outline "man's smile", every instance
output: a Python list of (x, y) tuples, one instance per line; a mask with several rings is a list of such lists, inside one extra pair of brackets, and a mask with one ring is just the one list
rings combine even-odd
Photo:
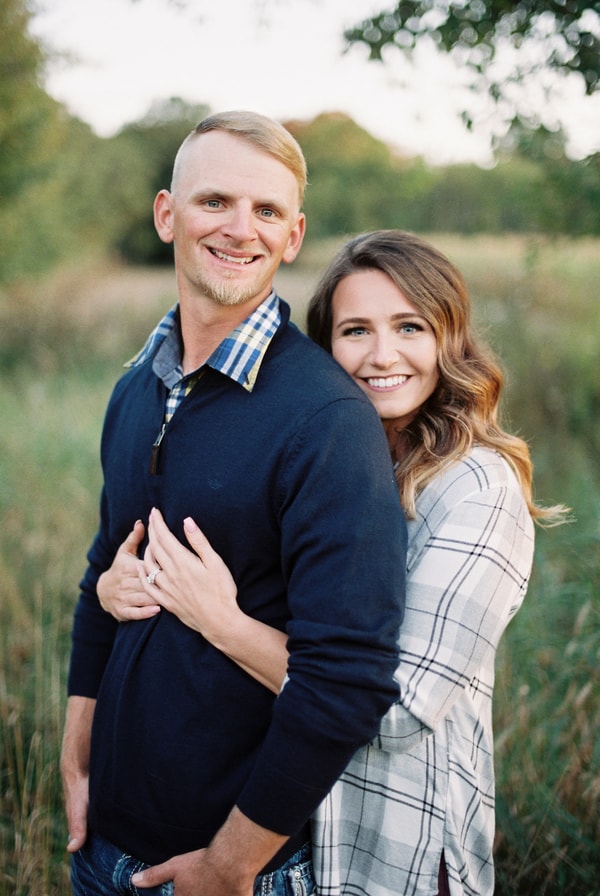
[(233, 256), (219, 249), (209, 247), (209, 251), (215, 256), (224, 261), (242, 265), (248, 264), (255, 260), (257, 256), (253, 255), (247, 256)]

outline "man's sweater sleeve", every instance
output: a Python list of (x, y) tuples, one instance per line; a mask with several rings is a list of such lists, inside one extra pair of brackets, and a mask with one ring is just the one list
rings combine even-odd
[[(102, 533), (108, 528), (101, 523), (100, 529), (88, 553), (88, 567), (80, 585), (80, 594), (74, 617), (72, 636), (72, 647), (68, 680), (68, 695), (96, 698), (103, 673), (111, 651), (118, 623), (111, 615), (103, 610), (97, 597), (96, 586), (100, 573), (110, 566), (115, 553), (104, 542)], [(101, 501), (101, 521), (105, 516), (105, 502), (103, 493)]]
[(381, 719), (398, 694), (393, 676), (397, 665), (397, 637), (403, 614), (406, 555), (406, 527), (394, 479), (387, 444), (379, 418), (366, 402), (352, 398), (335, 401), (308, 420), (289, 447), (280, 500), (283, 569), (288, 583), (288, 599), (292, 618), (288, 626), (290, 656), (287, 682), (275, 703), (272, 722), (252, 775), (237, 802), (240, 809), (255, 822), (278, 833), (291, 834), (300, 828), (339, 776), (354, 752), (376, 734)]

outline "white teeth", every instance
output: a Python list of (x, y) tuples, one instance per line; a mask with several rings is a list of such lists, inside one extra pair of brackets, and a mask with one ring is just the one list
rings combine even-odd
[(254, 256), (242, 257), (234, 257), (227, 254), (221, 251), (216, 249), (210, 250), (219, 258), (226, 261), (241, 264), (248, 264), (254, 260)]
[(400, 375), (395, 375), (397, 376), (373, 378), (367, 378), (366, 380), (369, 385), (375, 388), (387, 388), (401, 385), (402, 384), (407, 381), (408, 377)]

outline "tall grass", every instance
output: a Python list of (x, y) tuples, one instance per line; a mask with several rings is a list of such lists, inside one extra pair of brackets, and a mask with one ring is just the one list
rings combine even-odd
[(61, 805), (56, 758), (61, 729), (68, 634), (76, 584), (81, 571), (83, 540), (94, 529), (94, 492), (98, 486), (97, 440), (106, 390), (73, 376), (56, 375), (40, 378), (25, 369), (5, 377), (1, 402), (3, 424), (0, 437), (0, 474), (3, 527), (0, 542), (0, 721), (1, 739), (0, 892), (13, 895), (69, 892), (59, 857), (66, 841)]
[[(63, 274), (11, 300), (4, 295), (0, 313), (0, 369), (3, 373), (0, 394), (0, 508), (2, 519), (0, 538), (0, 895), (5, 896), (62, 896), (69, 892), (65, 845), (67, 838), (57, 761), (63, 722), (66, 671), (72, 613), (88, 545), (96, 525), (100, 477), (98, 454), (102, 417), (112, 384), (121, 371), (123, 362), (144, 337), (148, 317), (174, 297), (168, 291), (173, 277), (159, 273), (142, 279), (126, 271), (104, 272), (95, 269)], [(139, 291), (143, 284), (150, 308), (140, 310)]]
[[(432, 239), (464, 270), (476, 306), (478, 322), (506, 364), (506, 413), (513, 427), (530, 441), (536, 467), (536, 496), (545, 503), (565, 502), (574, 508), (575, 523), (538, 533), (535, 568), (526, 603), (506, 633), (498, 658), (495, 709), (498, 790), (497, 895), (556, 894), (587, 896), (600, 893), (600, 556), (600, 379), (597, 372), (600, 343), (600, 244), (585, 241), (545, 243), (526, 239), (461, 238), (439, 235)], [(71, 618), (86, 550), (95, 528), (99, 485), (98, 446), (103, 409), (122, 363), (140, 344), (157, 317), (174, 299), (171, 273), (95, 269), (62, 276), (0, 301), (0, 507), (3, 525), (0, 531), (0, 896), (64, 896), (69, 892), (66, 838), (58, 768)], [(279, 276), (280, 291), (293, 302), (295, 320), (302, 321), (304, 304), (332, 246), (306, 247), (297, 263)]]

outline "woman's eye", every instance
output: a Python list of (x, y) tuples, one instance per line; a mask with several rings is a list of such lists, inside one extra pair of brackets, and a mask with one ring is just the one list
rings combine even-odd
[(400, 332), (407, 335), (411, 335), (415, 333), (423, 330), (422, 326), (416, 323), (403, 323), (400, 328)]
[(364, 335), (367, 331), (365, 327), (359, 326), (353, 326), (355, 327), (350, 327), (343, 331), (343, 336), (357, 336)]

